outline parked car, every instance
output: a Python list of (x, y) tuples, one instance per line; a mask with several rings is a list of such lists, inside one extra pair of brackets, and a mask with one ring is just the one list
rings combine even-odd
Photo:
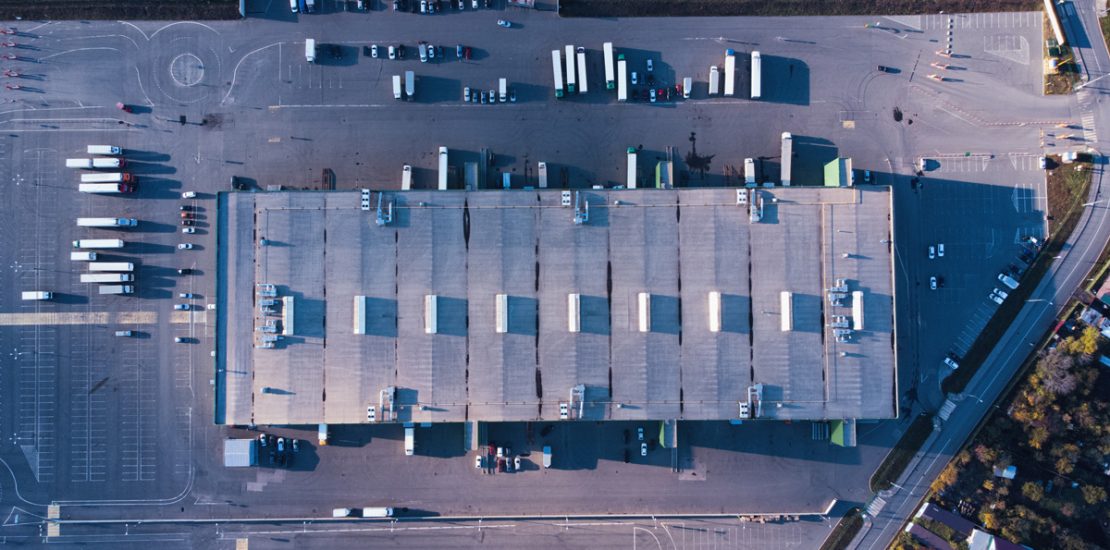
[(259, 442), (259, 446), (263, 448), (267, 446), (267, 439), (266, 434), (260, 433), (258, 437)]
[(465, 102), (469, 102), (470, 100), (471, 91), (469, 86), (465, 87), (464, 86), (463, 97), (463, 101)]
[(196, 295), (192, 293), (179, 293), (179, 298), (184, 299), (195, 299)]
[(653, 60), (649, 57), (646, 62), (646, 66), (647, 70), (649, 73), (653, 72)]
[(177, 274), (180, 275), (185, 275), (192, 274), (193, 270), (190, 268), (181, 268), (177, 269)]
[(190, 308), (191, 307), (187, 304), (174, 304), (174, 310), (189, 310)]
[(186, 219), (181, 219), (180, 222), (182, 226), (191, 226), (195, 225), (195, 220), (190, 218), (184, 218)]
[(397, 46), (397, 54), (399, 59), (404, 59), (405, 57), (405, 53), (406, 47), (402, 44)]
[(650, 96), (650, 102), (654, 103), (655, 102), (656, 102), (657, 97), (656, 90), (651, 88), (649, 92)]
[(176, 247), (180, 250), (189, 250), (193, 249), (193, 245), (190, 243), (179, 243)]
[(371, 57), (374, 58), (379, 58), (378, 47), (375, 43), (374, 45), (371, 45)]
[(187, 191), (181, 193), (181, 198), (184, 199), (191, 199), (196, 197), (196, 193), (193, 191)]
[(516, 102), (517, 98), (515, 88), (510, 88), (509, 91), (509, 98), (510, 102)]
[(512, 23), (506, 20), (502, 20), (500, 18), (497, 22), (498, 25), (505, 28), (511, 28), (512, 24)]
[(299, 451), (299, 440), (297, 439), (292, 439), (291, 445), (292, 447), (292, 451), (295, 453)]
[(638, 76), (636, 71), (632, 71), (631, 74), (631, 84), (633, 85), (637, 85), (638, 83)]
[(521, 460), (520, 456), (516, 456), (514, 459), (514, 470), (516, 471), (520, 471), (521, 469)]
[(934, 245), (929, 245), (928, 248), (928, 257), (930, 260), (935, 259), (936, 255), (936, 249)]
[(471, 7), (476, 10), (479, 9), (479, 1), (477, 0), (472, 0)]
[(480, 454), (476, 456), (475, 467), (477, 469), (481, 469), (483, 464), (483, 458)]
[(637, 440), (642, 442), (643, 440), (644, 442), (644, 431), (643, 427), (638, 427), (637, 430)]
[(646, 457), (648, 453), (648, 446), (646, 442), (642, 443), (641, 444), (641, 455), (642, 457)]
[(471, 49), (469, 46), (465, 46), (467, 47), (464, 47), (464, 59), (469, 60), (471, 59)]
[(944, 243), (938, 243), (937, 248), (937, 256), (940, 257), (944, 257), (945, 251), (945, 247)]
[(388, 59), (393, 60), (397, 59), (396, 50), (395, 46), (391, 45), (388, 48)]
[(937, 280), (936, 276), (931, 276), (930, 279), (930, 289), (932, 290), (936, 290), (937, 288)]
[(462, 45), (458, 44), (456, 47), (456, 52), (457, 58), (462, 59), (464, 55), (464, 49)]

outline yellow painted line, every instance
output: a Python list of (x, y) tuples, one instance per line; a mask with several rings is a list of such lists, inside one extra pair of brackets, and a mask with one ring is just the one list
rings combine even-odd
[[(142, 325), (157, 324), (160, 315), (153, 311), (136, 311), (134, 312), (63, 312), (15, 313), (0, 313), (0, 326), (66, 325), (99, 324)], [(170, 316), (170, 323), (177, 324), (187, 324), (191, 322), (200, 322), (204, 312), (174, 311)]]

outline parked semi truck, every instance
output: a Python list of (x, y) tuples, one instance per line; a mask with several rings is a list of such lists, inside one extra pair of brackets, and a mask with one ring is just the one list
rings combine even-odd
[(629, 189), (635, 189), (637, 186), (637, 152), (635, 147), (627, 147), (627, 172), (626, 187)]
[(684, 77), (683, 82), (683, 87), (682, 94), (684, 99), (689, 99), (692, 92), (691, 88), (692, 88), (693, 81), (692, 77)]
[(132, 187), (130, 185), (119, 183), (81, 183), (78, 188), (79, 192), (88, 193), (128, 193), (132, 191)]
[(587, 78), (586, 55), (584, 47), (578, 47), (576, 53), (578, 77), (578, 93), (582, 94), (587, 93), (588, 89)]
[(735, 93), (735, 60), (736, 58), (734, 50), (728, 48), (725, 53), (725, 66), (723, 78), (724, 80), (724, 96), (733, 96)]
[(405, 426), (404, 431), (405, 437), (404, 441), (405, 449), (405, 455), (410, 456), (414, 455), (415, 447), (415, 435), (413, 426)]
[(117, 239), (82, 239), (72, 241), (72, 248), (100, 249), (111, 248), (123, 248), (124, 244), (124, 241)]
[(87, 154), (102, 155), (119, 155), (123, 152), (120, 147), (108, 145), (87, 145)]
[(760, 52), (754, 50), (751, 55), (751, 99), (759, 99), (761, 96), (761, 59)]
[(104, 295), (121, 294), (132, 294), (135, 288), (131, 285), (100, 285), (98, 288), (98, 294)]
[(503, 103), (508, 101), (507, 80), (506, 78), (499, 78), (499, 101)]
[(85, 273), (80, 275), (80, 282), (85, 283), (112, 283), (133, 282), (134, 278), (134, 275), (130, 273)]
[(575, 50), (573, 45), (565, 45), (566, 57), (565, 61), (566, 65), (566, 86), (567, 92), (572, 94), (576, 93), (576, 81), (575, 58)]
[(792, 135), (788, 132), (783, 132), (781, 138), (781, 182), (783, 186), (790, 186), (792, 179)]
[(415, 77), (413, 71), (405, 71), (405, 99), (408, 101), (413, 101), (415, 97)]
[(21, 294), (21, 299), (27, 301), (50, 300), (52, 297), (52, 292), (46, 291), (23, 291)]
[(411, 190), (412, 178), (412, 169), (411, 165), (403, 165), (402, 174), (402, 183), (401, 190)]
[(308, 38), (305, 42), (305, 51), (306, 61), (309, 63), (315, 63), (316, 59), (316, 43), (314, 39)]
[(538, 166), (538, 184), (539, 188), (543, 189), (548, 187), (548, 178), (547, 167), (546, 162), (540, 161), (537, 166)]
[(628, 82), (627, 63), (623, 54), (619, 54), (617, 63), (618, 65), (618, 101), (627, 101), (628, 95)]
[(719, 71), (717, 66), (711, 66), (710, 69), (708, 95), (715, 95), (719, 93)]
[(610, 42), (603, 43), (606, 81), (606, 90), (613, 90), (616, 86), (616, 80), (614, 62), (613, 44)]
[(78, 227), (134, 227), (138, 225), (137, 219), (131, 218), (77, 218), (76, 222)]
[(438, 182), (438, 190), (448, 190), (448, 151), (447, 147), (441, 146), (438, 153), (439, 159)]
[(86, 158), (76, 158), (66, 159), (66, 167), (80, 169), (105, 169), (122, 168), (125, 164), (124, 159), (113, 157), (99, 157), (90, 159)]
[(402, 90), (401, 75), (393, 75), (392, 81), (393, 85), (393, 92), (395, 99), (400, 100), (402, 99)]
[(70, 257), (71, 261), (96, 261), (98, 256), (96, 252), (80, 251), (70, 251)]
[(134, 271), (134, 264), (130, 262), (92, 262), (88, 264), (89, 271), (96, 272), (130, 272)]
[(563, 78), (562, 71), (563, 70), (560, 51), (557, 49), (552, 51), (553, 74), (555, 95), (556, 99), (565, 97), (564, 96)]
[(134, 181), (134, 177), (131, 173), (111, 172), (106, 173), (87, 173), (81, 174), (80, 179), (81, 183), (130, 183)]
[(751, 187), (756, 186), (755, 162), (753, 158), (745, 158), (744, 163), (745, 185)]

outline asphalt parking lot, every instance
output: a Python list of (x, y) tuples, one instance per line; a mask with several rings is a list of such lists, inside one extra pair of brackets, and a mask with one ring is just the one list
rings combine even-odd
[[(796, 135), (795, 181), (819, 174), (822, 163), (841, 154), (895, 189), (901, 385), (923, 400), (936, 400), (943, 353), (963, 348), (992, 305), (986, 301), (996, 271), (1010, 262), (1022, 236), (1043, 234), (1043, 175), (1036, 166), (1039, 132), (1071, 119), (1071, 98), (1039, 98), (1041, 20), (1037, 13), (954, 16), (955, 74), (945, 83), (925, 78), (948, 30), (941, 16), (884, 18), (880, 29), (865, 29), (863, 18), (559, 20), (550, 13), (503, 8), (422, 17), (383, 10), (293, 17), (281, 3), (250, 2), (252, 17), (241, 23), (20, 23), (26, 46), (10, 64), (28, 76), (23, 90), (6, 90), (0, 139), (0, 175), (11, 190), (0, 235), (10, 288), (54, 290), (54, 302), (20, 302), (14, 291), (0, 295), (0, 411), (9, 437), (0, 450), (27, 502), (129, 500), (159, 506), (188, 495), (187, 514), (322, 514), (341, 496), (384, 500), (435, 513), (682, 511), (785, 511), (822, 508), (830, 498), (863, 500), (867, 478), (898, 433), (897, 424), (865, 425), (857, 449), (839, 449), (811, 439), (809, 424), (692, 427), (677, 456), (660, 449), (624, 463), (623, 425), (557, 427), (555, 468), (537, 467), (540, 441), (522, 425), (493, 426), (490, 437), (529, 452), (529, 467), (519, 474), (482, 475), (451, 426), (422, 429), (417, 457), (403, 456), (399, 427), (339, 428), (335, 445), (317, 450), (313, 430), (272, 430), (308, 441), (292, 468), (222, 469), (221, 440), (257, 432), (212, 426), (212, 311), (173, 311), (179, 292), (194, 293), (196, 309), (214, 301), (214, 195), (235, 175), (256, 186), (320, 187), (323, 170), (333, 171), (337, 188), (399, 188), (401, 164), (413, 164), (417, 188), (434, 185), (436, 147), (449, 146), (453, 165), (475, 157), (486, 147), (497, 154), (493, 171), (513, 173), (514, 186), (534, 185), (536, 161), (547, 161), (557, 185), (583, 186), (624, 182), (624, 149), (643, 146), (643, 157), (713, 155), (705, 178), (694, 172), (685, 185), (735, 185), (745, 157), (761, 158), (765, 177), (777, 177), (780, 132)], [(113, 259), (138, 263), (135, 297), (93, 295), (67, 257), (72, 239), (126, 232), (75, 228), (74, 217), (115, 215), (142, 220)], [(601, 47), (611, 40), (637, 70), (651, 57), (660, 83), (695, 77), (693, 100), (619, 104), (601, 90)], [(81, 195), (65, 162), (93, 142), (122, 146), (140, 183), (137, 193), (123, 197)], [(722, 63), (724, 48), (764, 53), (764, 101), (704, 96), (708, 66)], [(569, 43), (588, 48), (590, 93), (557, 102), (552, 98), (550, 51)], [(360, 51), (368, 43), (414, 45), (421, 40), (441, 42), (448, 56), (441, 62), (372, 60)], [(463, 86), (491, 88), (501, 76), (509, 79), (519, 101), (486, 106), (461, 103)], [(178, 210), (182, 190), (197, 190), (198, 232), (182, 239)], [(303, 56), (305, 38), (343, 45), (342, 58), (308, 65)], [(402, 70), (418, 71), (418, 101), (393, 100), (390, 78)], [(71, 514), (142, 515), (136, 508), (72, 508)], [(920, 157), (938, 160), (914, 187), (910, 182)], [(946, 258), (928, 261), (927, 245), (943, 241)], [(453, 59), (454, 43), (473, 47), (470, 61)], [(945, 276), (944, 289), (928, 290), (933, 274)], [(117, 100), (138, 106), (130, 115), (114, 109)], [(126, 327), (140, 336), (123, 339), (110, 334)], [(475, 497), (455, 498), (457, 486), (472, 490)], [(899, 73), (878, 73), (876, 64), (898, 67)], [(498, 17), (513, 20), (513, 29), (497, 28)], [(735, 497), (754, 490), (758, 500)]]

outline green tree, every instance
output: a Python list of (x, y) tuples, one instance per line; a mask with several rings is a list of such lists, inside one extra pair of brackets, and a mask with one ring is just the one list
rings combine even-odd
[(1100, 486), (1088, 485), (1084, 485), (1082, 488), (1082, 492), (1085, 502), (1090, 505), (1097, 505), (1107, 500), (1107, 493), (1106, 489)]
[(1040, 501), (1044, 495), (1044, 489), (1039, 483), (1031, 482), (1027, 482), (1022, 485), (1021, 491), (1024, 497), (1035, 503)]

